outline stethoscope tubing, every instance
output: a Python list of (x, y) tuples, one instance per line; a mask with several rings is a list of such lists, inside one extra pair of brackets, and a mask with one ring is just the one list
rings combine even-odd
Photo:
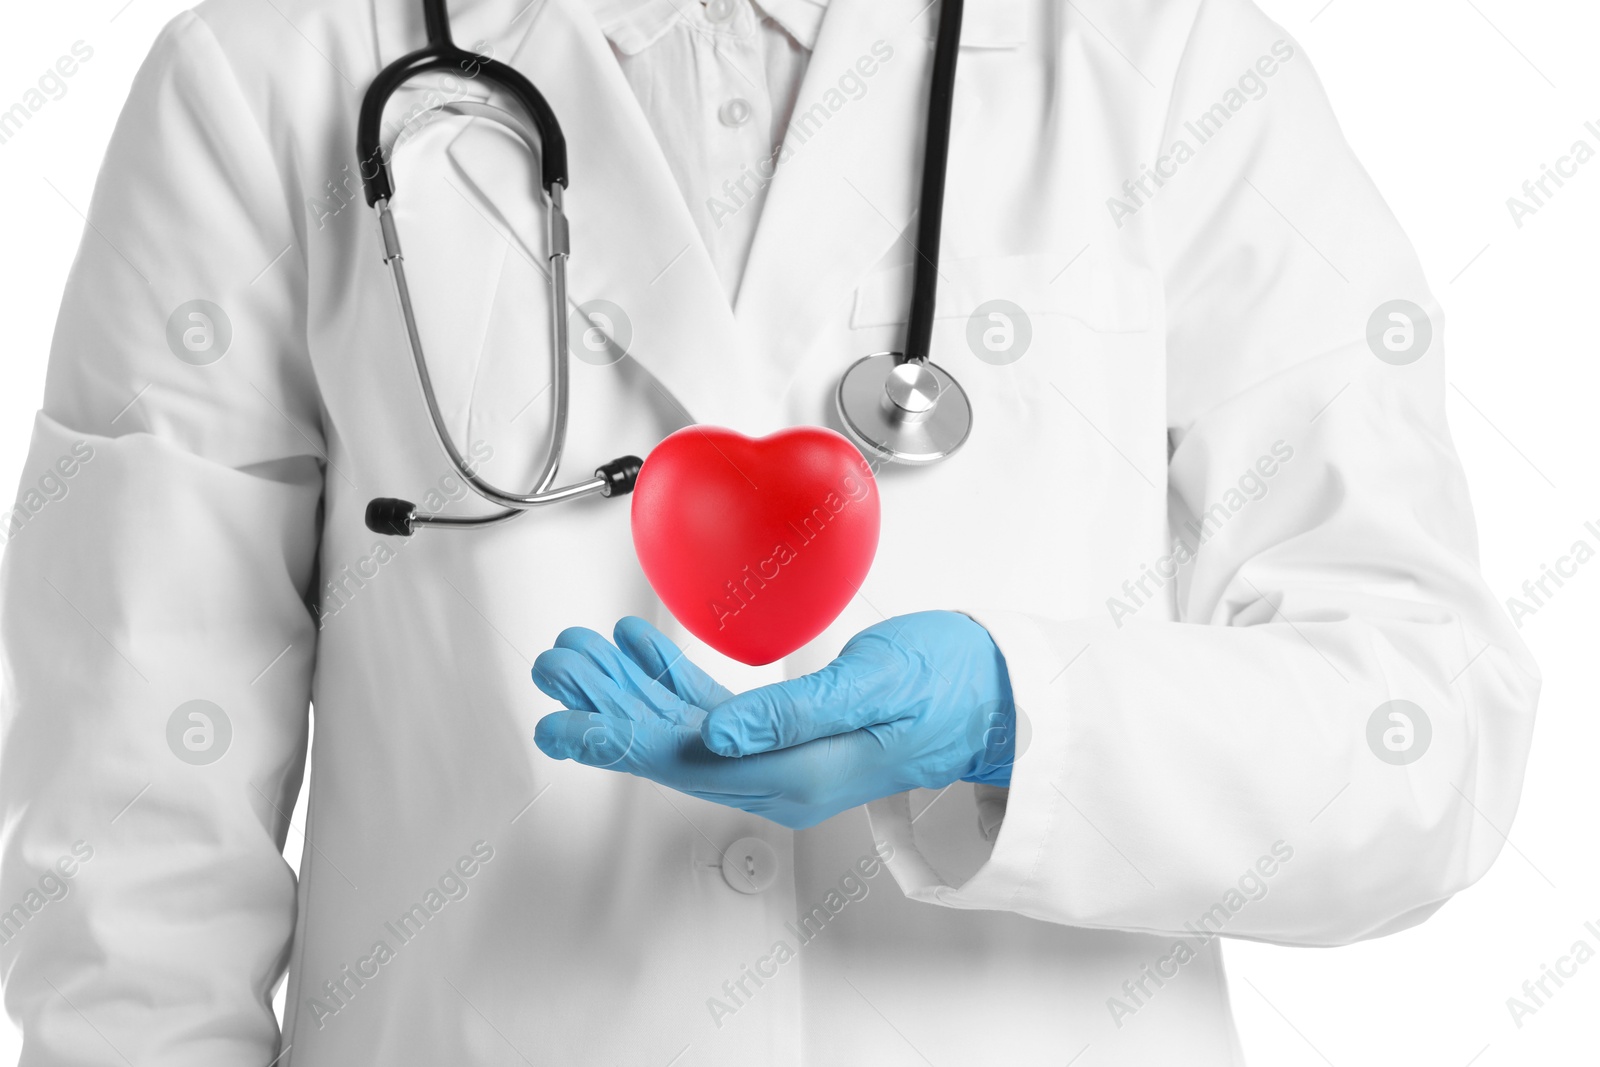
[(540, 183), (547, 194), (555, 185), (568, 186), (567, 144), (557, 117), (543, 95), (521, 72), (501, 62), (458, 48), (451, 39), (445, 0), (423, 0), (429, 40), (426, 46), (406, 55), (380, 71), (363, 98), (358, 120), (357, 151), (366, 199), (370, 208), (380, 199), (393, 199), (394, 187), (387, 154), (381, 142), (382, 116), (392, 96), (414, 77), (433, 70), (454, 69), (507, 93), (529, 117), (539, 137)]
[[(641, 461), (624, 456), (600, 467), (591, 478), (554, 489), (567, 436), (570, 401), (566, 263), (570, 253), (569, 230), (563, 207), (567, 179), (565, 139), (552, 110), (537, 89), (517, 70), (457, 48), (450, 40), (447, 11), (442, 0), (426, 0), (424, 7), (430, 44), (384, 68), (365, 95), (358, 123), (358, 152), (366, 198), (375, 212), (419, 388), (441, 450), (456, 473), (480, 496), (502, 508), (488, 515), (461, 517), (422, 513), (408, 501), (383, 497), (368, 504), (367, 526), (376, 530), (407, 535), (420, 526), (448, 529), (467, 529), (499, 524), (533, 508), (593, 495), (612, 496), (630, 491)], [(538, 141), (513, 114), (479, 101), (453, 101), (438, 110), (491, 119), (517, 135), (540, 160), (540, 181), (547, 211), (547, 276), (550, 288), (552, 414), (542, 469), (531, 493), (516, 493), (489, 482), (468, 463), (455, 444), (437, 400), (419, 330), (395, 220), (390, 207), (394, 184), (389, 164), (393, 146), (381, 142), (382, 115), (390, 98), (410, 79), (427, 71), (457, 67), (506, 92), (524, 111), (537, 131)]]
[(944, 198), (951, 131), (956, 70), (963, 13), (963, 0), (941, 0), (926, 126), (925, 150), (922, 173), (912, 294), (905, 347), (897, 362), (926, 362), (930, 356), (936, 300)]

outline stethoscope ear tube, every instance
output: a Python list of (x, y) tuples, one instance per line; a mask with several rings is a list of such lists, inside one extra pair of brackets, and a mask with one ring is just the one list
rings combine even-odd
[[(508, 508), (490, 515), (470, 517), (438, 516), (420, 514), (413, 502), (398, 498), (373, 498), (367, 505), (364, 518), (366, 527), (371, 531), (381, 535), (409, 537), (422, 525), (450, 528), (476, 528), (500, 523), (524, 513), (522, 509)], [(633, 491), (644, 461), (639, 457), (630, 455), (620, 457), (597, 468), (592, 479), (585, 484), (600, 483), (595, 492), (606, 498), (628, 495)]]
[[(457, 48), (450, 39), (447, 8), (443, 0), (423, 0), (430, 43), (383, 69), (364, 97), (358, 121), (358, 152), (366, 198), (378, 217), (385, 263), (390, 270), (420, 390), (439, 444), (454, 471), (477, 494), (501, 507), (486, 515), (464, 517), (421, 513), (411, 501), (387, 497), (370, 500), (364, 517), (369, 530), (390, 536), (410, 536), (418, 527), (474, 528), (506, 522), (528, 509), (587, 496), (617, 496), (631, 492), (643, 461), (626, 455), (599, 467), (590, 478), (556, 488), (568, 417), (568, 372), (566, 264), (569, 253), (564, 197), (567, 175), (566, 145), (559, 124), (544, 98), (522, 74), (507, 66)], [(523, 494), (502, 489), (481, 476), (457, 449), (438, 404), (424, 352), (409, 289), (399, 235), (390, 204), (394, 189), (389, 169), (389, 149), (382, 141), (383, 112), (394, 93), (416, 74), (452, 67), (501, 89), (515, 99), (531, 123), (533, 133), (514, 115), (479, 100), (454, 101), (441, 109), (496, 120), (509, 127), (539, 158), (548, 214), (548, 270), (551, 316), (552, 419), (544, 462), (533, 491)]]
[[(632, 490), (640, 463), (634, 456), (622, 457), (599, 468), (591, 478), (556, 488), (567, 427), (569, 389), (566, 316), (554, 311), (551, 318), (552, 419), (544, 462), (532, 493), (514, 493), (494, 485), (475, 470), (457, 448), (439, 405), (426, 359), (407, 280), (403, 254), (387, 199), (375, 205), (384, 242), (384, 257), (391, 274), (420, 391), (438, 443), (455, 473), (478, 495), (501, 506), (500, 512), (471, 517), (419, 514), (412, 503), (395, 498), (377, 498), (368, 504), (367, 526), (375, 532), (407, 536), (418, 526), (473, 528), (504, 522), (528, 509), (592, 495), (613, 496)], [(565, 269), (568, 253), (563, 241), (549, 249), (550, 307), (557, 309), (566, 307)], [(562, 214), (563, 189), (555, 187), (549, 206), (554, 218)], [(565, 229), (552, 223), (552, 240)]]

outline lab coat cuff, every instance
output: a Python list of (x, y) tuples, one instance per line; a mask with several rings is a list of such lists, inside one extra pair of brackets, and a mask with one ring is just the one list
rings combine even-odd
[(1065, 631), (1081, 626), (1083, 634), (1064, 633), (1060, 622), (1050, 628), (1049, 637), (1037, 618), (1015, 612), (966, 612), (985, 627), (1005, 658), (1018, 716), (1018, 753), (990, 858), (961, 885), (949, 885), (917, 846), (908, 793), (897, 794), (867, 805), (874, 838), (887, 859), (890, 872), (908, 898), (958, 909), (1017, 910), (1019, 898), (1032, 883), (1054, 824), (1067, 803), (1053, 781), (1066, 762), (1073, 709), (1059, 648), (1082, 648), (1088, 643), (1094, 623), (1066, 624)]

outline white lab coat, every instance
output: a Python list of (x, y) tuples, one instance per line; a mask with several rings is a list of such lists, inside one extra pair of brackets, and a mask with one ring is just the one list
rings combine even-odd
[[(24, 486), (76, 448), (93, 453), (13, 533), (5, 561), (4, 875), (6, 1006), (27, 1030), (23, 1064), (262, 1065), (281, 1051), (269, 998), (288, 965), (287, 1063), (309, 1067), (363, 1063), (1212, 1065), (1240, 1063), (1215, 930), (1284, 944), (1335, 945), (1415, 925), (1487, 870), (1515, 813), (1538, 685), (1536, 670), (1478, 574), (1470, 502), (1445, 421), (1441, 318), (1403, 234), (1345, 144), (1305, 54), (1246, 0), (1151, 0), (1128, 4), (987, 0), (965, 14), (934, 348), (971, 395), (978, 423), (963, 452), (932, 469), (882, 471), (883, 544), (862, 594), (823, 636), (776, 667), (744, 670), (691, 644), (691, 654), (735, 689), (817, 668), (854, 632), (884, 616), (935, 607), (970, 612), (995, 635), (1030, 732), (1008, 794), (982, 796), (989, 841), (972, 788), (889, 799), (800, 834), (624, 776), (546, 759), (531, 742), (535, 720), (554, 706), (528, 680), (529, 663), (563, 629), (640, 613), (677, 634), (634, 563), (625, 502), (588, 500), (482, 532), (383, 539), (362, 526), (367, 499), (388, 494), (465, 512), (421, 408), (375, 226), (354, 180), (356, 107), (374, 72), (424, 39), (413, 0), (217, 0), (175, 20), (156, 45), (115, 134), (62, 310)], [(727, 305), (666, 163), (583, 0), (455, 2), (457, 40), (482, 41), (537, 82), (564, 123), (571, 157), (572, 299), (620, 305), (633, 327), (629, 357), (610, 367), (575, 361), (568, 474), (652, 444), (690, 419), (755, 433), (831, 419), (832, 388), (851, 360), (898, 345), (906, 315), (932, 15), (919, 0), (832, 0), (796, 108), (823, 107), (771, 187), (735, 310)], [(492, 129), (439, 118), (399, 151), (396, 210), (446, 417), (502, 485), (530, 476), (546, 429), (545, 307), (528, 167)], [(1409, 366), (1376, 359), (1365, 336), (1373, 309), (1401, 297), (1428, 309), (1435, 342)], [(1006, 366), (978, 359), (966, 338), (973, 309), (997, 297), (1026, 309), (1032, 347)], [(223, 307), (233, 333), (223, 358), (197, 367), (169, 350), (167, 318), (193, 298)], [(1368, 720), (1389, 699), (1413, 701), (1432, 724), (1423, 758), (1398, 766), (1374, 755)], [(232, 735), (214, 763), (178, 759), (168, 720), (192, 699), (221, 707)], [(774, 847), (778, 876), (765, 892), (736, 892), (721, 874), (721, 853), (749, 836)], [(1197, 515), (1211, 516), (1196, 557), (1169, 581), (1171, 544)], [(290, 827), (308, 742), (308, 697), (317, 718), (306, 826)], [(881, 41), (892, 51), (856, 93), (828, 91)], [(59, 899), (34, 891), (58, 859), (84, 852)], [(1201, 145), (1187, 126), (1216, 105), (1221, 131)], [(1279, 41), (1273, 75), (1228, 95)], [(298, 885), (279, 850), (305, 833)], [(1131, 198), (1145, 164), (1173, 176)], [(1158, 162), (1186, 137), (1194, 156)]]

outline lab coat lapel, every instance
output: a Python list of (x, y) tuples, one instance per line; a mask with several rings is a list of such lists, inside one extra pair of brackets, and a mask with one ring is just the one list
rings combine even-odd
[[(914, 259), (912, 226), (920, 191), (921, 161), (938, 5), (922, 0), (831, 0), (803, 81), (781, 159), (768, 194), (737, 303), (737, 319), (765, 359), (792, 372), (865, 273), (903, 239), (907, 263)], [(963, 20), (962, 47), (1008, 48), (1020, 42), (1020, 11), (1008, 0), (986, 0), (968, 6)], [(962, 127), (977, 109), (957, 92), (951, 140), (958, 145)], [(860, 77), (867, 89), (855, 99), (840, 90), (839, 79), (849, 71)], [(838, 353), (841, 366), (867, 353)], [(947, 195), (947, 210), (959, 210), (951, 190)]]
[[(526, 74), (550, 101), (567, 139), (571, 188), (566, 203), (574, 250), (569, 265), (569, 310), (601, 298), (621, 307), (632, 326), (628, 354), (646, 369), (689, 421), (721, 424), (752, 434), (776, 429), (777, 388), (769, 364), (758, 363), (741, 335), (713, 266), (654, 135), (598, 25), (580, 0), (543, 0), (527, 18), (520, 43), (508, 42), (506, 61)], [(462, 136), (448, 150), (471, 195), (478, 198), (504, 238), (516, 242), (521, 254), (543, 266), (543, 211), (526, 183), (505, 180), (505, 145), (491, 138)]]

